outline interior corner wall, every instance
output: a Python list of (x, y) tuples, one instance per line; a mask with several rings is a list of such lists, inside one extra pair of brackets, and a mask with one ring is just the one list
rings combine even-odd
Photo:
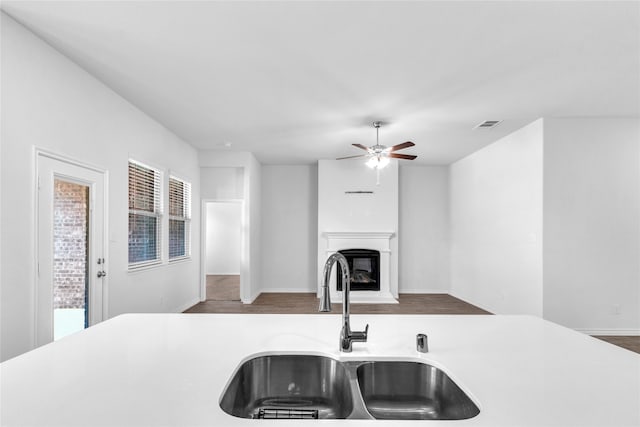
[(496, 314), (528, 314), (542, 316), (543, 309), (542, 256), (543, 121), (540, 119), (451, 165), (450, 170), (451, 282), (451, 291), (453, 295)]
[(245, 193), (249, 196), (245, 199), (245, 203), (249, 205), (249, 214), (250, 212), (249, 226), (251, 230), (250, 240), (249, 285), (241, 299), (245, 302), (252, 302), (260, 295), (262, 282), (262, 255), (261, 251), (262, 229), (261, 202), (262, 204), (261, 165), (255, 157), (251, 153), (249, 164), (249, 176), (245, 186)]
[(544, 318), (566, 326), (595, 334), (640, 334), (640, 120), (636, 118), (582, 118), (578, 119), (545, 119), (544, 140)]
[(262, 243), (262, 292), (315, 292), (317, 287), (316, 279), (317, 261), (317, 221), (318, 211), (317, 198), (318, 190), (316, 165), (298, 165), (294, 166), (262, 165), (262, 224), (263, 228)]
[(449, 166), (423, 166), (401, 165), (399, 171), (399, 223), (398, 227), (399, 243), (399, 293), (448, 293), (450, 289), (449, 271), (450, 267), (449, 232)]
[[(198, 302), (200, 290), (198, 277), (200, 210), (194, 207), (199, 205), (199, 170), (196, 150), (139, 110), (4, 13), (1, 13), (1, 116), (2, 126), (0, 155), (1, 167), (2, 222), (0, 227), (2, 252), (0, 359), (5, 360), (34, 348), (35, 220), (35, 188), (34, 151), (36, 147), (102, 168), (109, 172), (108, 193), (107, 280), (109, 317), (128, 312), (178, 312)], [(192, 183), (192, 259), (133, 273), (128, 272), (128, 160), (131, 155), (137, 160), (162, 167), (165, 173), (173, 172)]]

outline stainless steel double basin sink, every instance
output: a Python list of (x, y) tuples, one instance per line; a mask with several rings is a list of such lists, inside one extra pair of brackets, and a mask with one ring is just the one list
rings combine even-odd
[(240, 418), (289, 419), (323, 419), (456, 420), (472, 418), (480, 412), (475, 403), (441, 370), (425, 363), (410, 361), (351, 361), (341, 362), (329, 357), (314, 355), (265, 355), (250, 359), (239, 366), (222, 395), (220, 406), (227, 413)]

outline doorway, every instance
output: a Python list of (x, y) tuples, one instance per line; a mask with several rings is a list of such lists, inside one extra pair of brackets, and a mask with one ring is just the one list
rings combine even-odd
[(104, 246), (105, 224), (105, 172), (49, 153), (39, 152), (36, 155), (37, 169), (37, 239), (38, 249), (36, 293), (36, 345), (40, 346), (100, 322), (106, 314), (105, 298), (106, 282), (106, 263)]
[(206, 201), (203, 206), (203, 213), (205, 233), (204, 255), (205, 279), (206, 286), (205, 295), (205, 300), (226, 301), (241, 301), (241, 295), (240, 291), (241, 285), (243, 230), (243, 205), (242, 200), (225, 200), (221, 201)]

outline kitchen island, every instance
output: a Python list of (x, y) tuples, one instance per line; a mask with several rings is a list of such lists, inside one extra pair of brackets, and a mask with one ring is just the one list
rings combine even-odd
[[(274, 421), (237, 418), (227, 414), (218, 405), (227, 383), (240, 363), (256, 355), (278, 353), (323, 355), (343, 361), (368, 360), (410, 360), (428, 363), (445, 371), (481, 410), (476, 417), (458, 421), (401, 421), (402, 426), (640, 426), (640, 355), (532, 316), (446, 315), (351, 315), (354, 330), (370, 325), (368, 343), (354, 343), (352, 353), (340, 353), (337, 346), (342, 317), (338, 314), (297, 315), (172, 314), (129, 314), (120, 316), (0, 364), (0, 420), (3, 426), (237, 426), (314, 424), (349, 426), (397, 426), (399, 421), (369, 420)], [(429, 338), (429, 353), (418, 353), (415, 346), (416, 333), (426, 333)]]

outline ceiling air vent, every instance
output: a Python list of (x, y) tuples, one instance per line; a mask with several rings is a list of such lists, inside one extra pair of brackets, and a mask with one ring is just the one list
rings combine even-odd
[(500, 122), (501, 124), (502, 120), (486, 120), (473, 127), (475, 128), (472, 129), (490, 129), (496, 127)]

